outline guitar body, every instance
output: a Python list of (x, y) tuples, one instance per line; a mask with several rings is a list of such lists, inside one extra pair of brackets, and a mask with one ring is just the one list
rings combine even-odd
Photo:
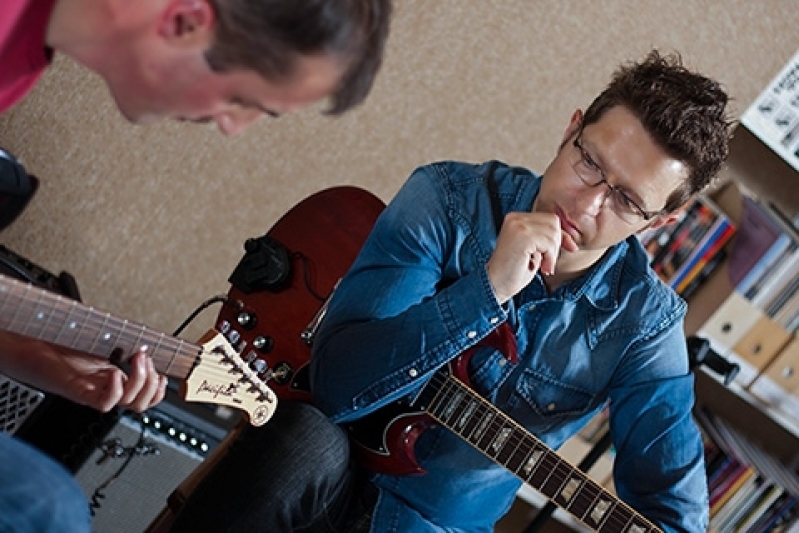
[(247, 252), (231, 278), (232, 286), (227, 296), (241, 305), (224, 305), (217, 318), (217, 327), (238, 350), (242, 358), (265, 380), (280, 399), (311, 400), (308, 376), (314, 322), (321, 318), (326, 298), (331, 295), (338, 281), (350, 267), (385, 206), (381, 200), (369, 192), (353, 186), (341, 186), (324, 190), (308, 197), (289, 210), (262, 238), (249, 240), (245, 247)]
[[(348, 425), (353, 447), (361, 463), (370, 470), (393, 475), (420, 475), (426, 473), (416, 458), (414, 448), (417, 440), (424, 431), (436, 424), (436, 420), (427, 413), (428, 399), (423, 394), (408, 401), (398, 401), (382, 408), (376, 412)], [(476, 350), (481, 347), (488, 346), (500, 351), (514, 365), (518, 360), (516, 342), (511, 328), (507, 323), (503, 323), (473, 347), (457, 357), (449, 364), (447, 370), (449, 374), (471, 388), (471, 384), (468, 374), (469, 363)]]

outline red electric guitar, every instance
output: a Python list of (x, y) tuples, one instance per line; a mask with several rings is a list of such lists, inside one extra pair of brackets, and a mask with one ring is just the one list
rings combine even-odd
[[(231, 277), (230, 301), (219, 314), (217, 327), (281, 399), (311, 400), (307, 374), (314, 334), (325, 313), (327, 300), (359, 251), (385, 204), (366, 191), (352, 187), (340, 187), (319, 192), (295, 206), (264, 236), (245, 243), (246, 254)], [(350, 426), (353, 444), (366, 468), (395, 475), (424, 474), (412, 450), (419, 435), (433, 424), (443, 425), (556, 503), (592, 529), (604, 533), (656, 532), (660, 530), (578, 469), (563, 460), (537, 438), (469, 388), (466, 369), (474, 347), (436, 374), (415, 398), (390, 405)], [(516, 343), (510, 327), (504, 324), (479, 343), (497, 349), (515, 363)]]

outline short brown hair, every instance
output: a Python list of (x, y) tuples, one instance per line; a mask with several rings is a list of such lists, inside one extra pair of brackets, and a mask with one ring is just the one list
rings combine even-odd
[(598, 121), (604, 112), (620, 104), (634, 113), (658, 145), (665, 149), (668, 154), (687, 165), (690, 175), (668, 198), (665, 209), (670, 212), (676, 210), (695, 194), (705, 189), (717, 175), (728, 155), (733, 123), (727, 115), (728, 96), (718, 82), (689, 70), (683, 66), (679, 54), (662, 55), (653, 49), (642, 62), (624, 65), (617, 70), (608, 86), (592, 103), (584, 114), (584, 125)]
[(392, 12), (392, 0), (209, 0), (217, 15), (215, 42), (204, 55), (212, 69), (219, 72), (240, 69), (253, 70), (270, 81), (277, 82), (290, 80), (298, 59), (303, 56), (324, 54), (342, 62), (347, 68), (326, 112), (330, 114), (340, 114), (362, 102), (370, 91), (381, 64)]

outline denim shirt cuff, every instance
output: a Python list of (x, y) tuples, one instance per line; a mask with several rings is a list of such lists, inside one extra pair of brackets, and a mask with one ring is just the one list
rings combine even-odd
[(439, 307), (444, 323), (459, 352), (471, 347), (505, 321), (508, 315), (506, 310), (498, 303), (485, 268), (473, 272), (459, 280), (452, 286), (453, 290), (444, 291)]

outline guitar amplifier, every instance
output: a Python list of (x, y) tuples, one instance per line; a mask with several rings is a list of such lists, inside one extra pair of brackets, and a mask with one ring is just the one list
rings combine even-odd
[(0, 274), (29, 282), (37, 286), (63, 295), (78, 301), (81, 299), (74, 277), (67, 272), (63, 271), (57, 276), (4, 246), (0, 243)]
[(119, 418), (118, 422), (95, 447), (90, 457), (76, 472), (76, 478), (90, 502), (92, 513), (92, 530), (96, 533), (142, 533), (167, 503), (168, 496), (226, 436), (230, 429), (229, 421), (191, 412), (191, 408), (176, 398), (169, 398), (142, 414), (126, 413)]

